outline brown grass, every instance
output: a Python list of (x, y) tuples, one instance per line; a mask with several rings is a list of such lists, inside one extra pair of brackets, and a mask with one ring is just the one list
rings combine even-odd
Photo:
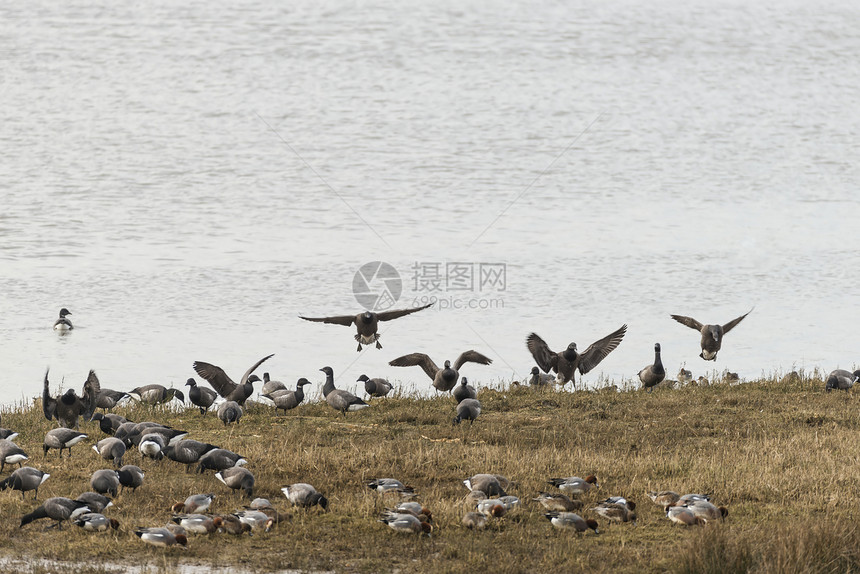
[[(638, 391), (554, 392), (517, 387), (480, 392), (484, 413), (474, 425), (451, 426), (455, 406), (451, 398), (398, 397), (373, 401), (372, 408), (342, 417), (323, 404), (306, 404), (284, 416), (263, 405), (250, 406), (238, 427), (225, 429), (212, 414), (202, 418), (194, 408), (179, 412), (130, 405), (117, 411), (135, 421), (156, 420), (190, 431), (190, 438), (212, 442), (245, 455), (257, 480), (257, 495), (266, 497), (294, 518), (270, 533), (238, 538), (221, 535), (191, 537), (187, 551), (147, 548), (131, 533), (134, 525), (161, 526), (170, 519), (169, 505), (193, 493), (216, 492), (215, 512), (230, 512), (244, 504), (209, 473), (205, 475), (186, 474), (177, 463), (141, 461), (135, 450), (127, 454), (125, 462), (140, 465), (147, 473), (143, 488), (119, 495), (108, 513), (122, 523), (121, 531), (91, 535), (72, 527), (46, 531), (40, 521), (19, 530), (19, 518), (38, 504), (12, 491), (1, 492), (0, 554), (67, 561), (72, 572), (83, 562), (172, 564), (176, 562), (239, 566), (246, 570), (298, 569), (371, 572), (401, 570), (421, 572), (462, 572), (464, 568), (505, 572), (621, 571), (626, 572), (860, 572), (860, 534), (856, 526), (855, 494), (860, 486), (857, 401), (850, 393), (825, 393), (818, 373), (792, 381), (773, 378), (746, 383)], [(639, 503), (637, 525), (608, 525), (602, 519), (600, 536), (555, 532), (530, 498), (549, 487), (547, 477), (596, 474), (602, 487), (585, 498), (590, 502), (612, 495), (626, 495)], [(101, 434), (94, 422), (81, 425), (92, 439), (73, 448), (72, 459), (41, 455), (42, 437), (53, 425), (43, 418), (38, 404), (3, 412), (3, 424), (22, 433), (17, 441), (31, 456), (30, 464), (52, 474), (38, 497), (74, 496), (89, 489), (89, 474), (106, 465), (89, 447)], [(503, 474), (518, 482), (513, 492), (524, 500), (524, 507), (479, 533), (462, 529), (464, 478), (482, 472)], [(362, 482), (377, 477), (395, 477), (414, 487), (434, 514), (435, 528), (431, 538), (397, 535), (375, 519), (384, 502)], [(644, 493), (661, 489), (713, 493), (713, 501), (730, 509), (727, 522), (700, 528), (673, 527)], [(300, 481), (312, 483), (330, 498), (330, 512), (290, 510), (279, 487)]]

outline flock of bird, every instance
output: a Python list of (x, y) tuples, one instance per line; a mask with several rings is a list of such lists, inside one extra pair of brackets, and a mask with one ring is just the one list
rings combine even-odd
[[(146, 475), (140, 467), (122, 463), (126, 453), (135, 447), (142, 457), (158, 461), (167, 458), (203, 473), (212, 469), (220, 483), (252, 500), (246, 507), (230, 514), (205, 514), (216, 495), (208, 493), (194, 495), (172, 507), (174, 514), (166, 527), (136, 527), (134, 533), (144, 542), (158, 546), (188, 545), (187, 533), (225, 532), (233, 534), (269, 529), (285, 518), (267, 499), (254, 498), (255, 476), (245, 467), (245, 457), (215, 445), (187, 438), (187, 433), (150, 421), (136, 423), (108, 411), (127, 396), (151, 405), (186, 399), (182, 390), (151, 384), (125, 392), (102, 388), (94, 371), (90, 371), (79, 396), (73, 388), (54, 398), (50, 393), (49, 372), (45, 374), (42, 404), (45, 417), (60, 424), (44, 436), (44, 455), (54, 448), (62, 453), (89, 437), (78, 430), (79, 419), (98, 421), (100, 430), (106, 435), (91, 448), (112, 467), (95, 471), (90, 480), (91, 490), (73, 498), (52, 497), (21, 518), (21, 528), (38, 519), (51, 518), (58, 527), (67, 520), (88, 531), (103, 531), (119, 527), (117, 520), (102, 513), (121, 489), (142, 487)], [(190, 402), (204, 414), (222, 398), (216, 412), (223, 425), (237, 423), (243, 415), (243, 405), (253, 395), (255, 382), (262, 382), (261, 395), (271, 400), (277, 410), (292, 410), (304, 401), (303, 387), (312, 384), (305, 378), (298, 379), (294, 391), (265, 374), (262, 380), (252, 373), (274, 355), (268, 355), (253, 363), (236, 383), (218, 366), (197, 360), (192, 367), (212, 388), (201, 387), (192, 377), (187, 380)], [(529, 380), (532, 385), (575, 383), (575, 372), (585, 375), (617, 348), (627, 331), (626, 324), (579, 352), (574, 342), (558, 353), (534, 332), (527, 337), (526, 344), (536, 363)], [(466, 363), (489, 365), (492, 359), (471, 349), (439, 367), (426, 353), (412, 353), (389, 361), (396, 367), (420, 366), (438, 392), (450, 392), (457, 402), (455, 421), (474, 420), (482, 413), (476, 391), (459, 372)], [(546, 510), (545, 516), (555, 528), (599, 532), (597, 520), (579, 515), (587, 506), (582, 497), (598, 486), (594, 475), (583, 478), (572, 476), (547, 480), (558, 492), (540, 492), (533, 500)], [(468, 510), (461, 524), (477, 530), (521, 507), (520, 498), (506, 493), (515, 483), (500, 475), (478, 474), (463, 481), (470, 493), (465, 497)], [(378, 519), (397, 532), (428, 534), (433, 530), (432, 512), (425, 506), (410, 499), (416, 496), (415, 491), (394, 478), (380, 478), (365, 484), (389, 501), (393, 494), (399, 503), (383, 512)], [(726, 518), (727, 509), (711, 504), (709, 495), (662, 492), (649, 494), (672, 522), (689, 526)], [(30, 457), (13, 442), (18, 433), (0, 428), (0, 473), (7, 464), (20, 467), (0, 483), (0, 488), (33, 493), (36, 500), (40, 486), (50, 475), (24, 464)], [(375, 344), (380, 349), (378, 323), (420, 311), (428, 306), (380, 313), (365, 312), (357, 315), (302, 319), (356, 327), (358, 346)], [(672, 315), (675, 320), (701, 333), (701, 359), (715, 360), (725, 334), (742, 321), (748, 313), (725, 324), (706, 325), (688, 317)], [(634, 523), (636, 504), (624, 497), (613, 496), (596, 502), (587, 510), (611, 523)], [(352, 393), (335, 388), (333, 370), (326, 365), (323, 395), (327, 404), (340, 413), (367, 408), (369, 404)], [(295, 483), (280, 489), (292, 506), (328, 508), (328, 499), (308, 483)], [(638, 374), (644, 388), (651, 389), (666, 378), (657, 343), (654, 362)], [(827, 378), (827, 389), (849, 389), (860, 377), (860, 372), (835, 371)], [(393, 390), (388, 380), (361, 375), (368, 396), (381, 397)], [(64, 333), (73, 329), (69, 311), (63, 307), (53, 328)]]

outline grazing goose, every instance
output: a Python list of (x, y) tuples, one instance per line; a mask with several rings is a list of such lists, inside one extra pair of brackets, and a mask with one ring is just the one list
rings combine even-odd
[(481, 413), (481, 404), (477, 399), (469, 398), (465, 398), (457, 405), (457, 413), (453, 420), (453, 424), (458, 424), (463, 420), (469, 420), (471, 425)]
[(74, 328), (71, 322), (66, 316), (73, 314), (67, 309), (63, 307), (59, 312), (59, 318), (54, 322), (53, 327), (54, 331), (65, 332), (69, 331)]
[(323, 388), (323, 394), (328, 405), (334, 409), (339, 411), (345, 416), (346, 411), (355, 411), (363, 409), (369, 406), (366, 402), (349, 392), (344, 390), (339, 390), (335, 388), (334, 383), (333, 370), (327, 366), (319, 369), (326, 374), (326, 381)]
[(848, 391), (860, 378), (860, 370), (852, 372), (842, 369), (838, 369), (833, 371), (827, 376), (825, 390), (828, 392), (835, 389)]
[(188, 532), (196, 534), (210, 534), (215, 532), (222, 524), (222, 519), (219, 517), (213, 517), (197, 513), (182, 514), (171, 517), (171, 520), (183, 528)]
[(96, 408), (104, 409), (105, 413), (109, 409), (114, 408), (119, 401), (129, 395), (127, 393), (110, 389), (103, 388), (97, 393), (96, 404)]
[(120, 524), (115, 518), (108, 518), (99, 513), (90, 512), (77, 516), (72, 523), (86, 531), (93, 532), (102, 532), (110, 528), (117, 530)]
[(34, 500), (37, 498), (39, 486), (48, 479), (51, 475), (31, 467), (22, 467), (17, 469), (8, 477), (0, 482), (0, 490), (6, 490), (7, 488), (22, 491), (22, 499), (25, 499), (25, 492), (32, 490), (34, 491)]
[(252, 499), (255, 482), (255, 478), (251, 472), (244, 468), (236, 466), (222, 470), (216, 473), (216, 478), (228, 487), (234, 491), (241, 490), (250, 498)]
[(126, 446), (123, 441), (115, 437), (108, 437), (97, 442), (97, 444), (92, 447), (101, 457), (108, 461), (112, 461), (116, 467), (122, 466), (122, 458), (126, 451)]
[(363, 374), (357, 378), (357, 382), (363, 382), (364, 384), (365, 392), (372, 397), (384, 397), (392, 390), (393, 386), (389, 381), (383, 378), (369, 378), (367, 375)]
[(487, 365), (492, 363), (491, 359), (473, 350), (462, 352), (455, 362), (452, 369), (450, 360), (445, 360), (443, 368), (439, 368), (425, 353), (414, 353), (402, 356), (389, 362), (390, 366), (420, 366), (433, 381), (433, 386), (439, 391), (444, 392), (451, 391), (457, 383), (459, 376), (459, 370), (465, 363), (469, 362)]
[(699, 356), (703, 359), (715, 361), (722, 344), (723, 336), (741, 322), (752, 310), (723, 325), (715, 324), (704, 324), (690, 317), (678, 315), (671, 315), (672, 318), (683, 325), (701, 332), (701, 338), (700, 345), (702, 350)]
[(584, 519), (580, 516), (571, 512), (550, 512), (544, 514), (554, 527), (560, 529), (571, 529), (580, 532), (584, 532), (589, 529), (593, 530), (595, 534), (599, 534), (598, 523), (592, 519)]
[(535, 333), (531, 333), (526, 340), (527, 347), (538, 365), (544, 372), (549, 373), (551, 369), (557, 373), (557, 382), (563, 385), (571, 381), (575, 390), (575, 373), (578, 369), (581, 375), (585, 375), (600, 363), (611, 352), (618, 347), (626, 332), (627, 325), (623, 324), (620, 328), (603, 338), (593, 343), (581, 354), (577, 352), (577, 345), (572, 341), (564, 351), (557, 353), (551, 350), (543, 339)]
[(104, 414), (100, 413), (95, 413), (92, 418), (92, 420), (97, 420), (99, 423), (100, 430), (107, 435), (113, 435), (122, 423), (129, 422), (124, 416), (112, 413), (108, 413)]
[(291, 503), (296, 506), (307, 507), (318, 505), (325, 510), (328, 506), (328, 502), (327, 498), (317, 491), (312, 485), (305, 483), (296, 483), (281, 488), (281, 490)]
[(570, 494), (577, 495), (585, 493), (593, 487), (599, 487), (595, 475), (588, 475), (585, 479), (578, 477), (552, 478), (548, 480), (548, 484), (555, 486), (562, 491)]
[(185, 397), (181, 390), (173, 388), (168, 388), (159, 384), (149, 384), (134, 389), (128, 392), (131, 397), (143, 403), (150, 405), (166, 404), (175, 398), (184, 403)]
[(142, 458), (150, 458), (157, 461), (163, 459), (164, 455), (164, 450), (167, 446), (167, 442), (162, 434), (152, 432), (141, 436), (138, 445), (138, 449), (141, 454)]
[(686, 505), (696, 516), (701, 518), (707, 522), (717, 520), (724, 520), (728, 514), (728, 510), (724, 507), (718, 507), (706, 500), (698, 499), (687, 504)]
[(649, 492), (648, 495), (655, 504), (661, 506), (665, 509), (675, 504), (679, 501), (680, 497), (678, 493), (671, 491), (660, 491), (658, 492)]
[(598, 506), (591, 509), (591, 511), (608, 520), (611, 522), (631, 522), (635, 524), (636, 514), (629, 509), (625, 504), (602, 502)]
[(308, 321), (342, 325), (347, 327), (355, 325), (357, 329), (355, 339), (358, 343), (358, 351), (362, 351), (362, 345), (370, 345), (375, 343), (377, 349), (383, 348), (379, 342), (378, 322), (392, 320), (431, 307), (432, 303), (427, 305), (410, 309), (393, 310), (377, 313), (366, 311), (357, 315), (338, 316), (315, 318), (300, 316), (300, 318)]
[(17, 437), (19, 433), (11, 430), (10, 429), (0, 428), (0, 439), (6, 439), (12, 441), (14, 441)]
[(176, 502), (171, 508), (172, 511), (177, 512), (182, 512), (187, 514), (202, 513), (209, 509), (215, 497), (211, 492), (207, 494), (197, 494), (188, 496), (184, 502)]
[(23, 462), (29, 459), (28, 455), (18, 446), (14, 443), (7, 439), (0, 439), (0, 473), (4, 470), (6, 464), (17, 464), (21, 468)]
[(116, 497), (120, 483), (118, 472), (114, 470), (106, 469), (95, 470), (90, 479), (90, 484), (92, 488), (96, 493), (103, 494), (109, 493), (112, 497)]
[(101, 494), (95, 492), (89, 491), (83, 493), (76, 498), (76, 501), (83, 503), (93, 512), (102, 512), (107, 508), (113, 506), (111, 499)]
[(36, 520), (44, 518), (50, 518), (56, 522), (56, 526), (61, 529), (61, 523), (64, 521), (90, 511), (85, 502), (76, 501), (63, 497), (53, 497), (44, 501), (42, 505), (38, 507), (32, 512), (23, 516), (19, 528), (20, 528)]
[(666, 509), (666, 516), (674, 523), (675, 523), (687, 526), (704, 525), (706, 521), (702, 518), (698, 516), (690, 509), (685, 506), (668, 506)]
[(238, 423), (243, 414), (243, 408), (235, 401), (230, 400), (219, 405), (217, 412), (218, 417), (225, 426), (231, 423)]
[[(148, 422), (137, 423), (137, 425), (131, 429), (123, 440), (128, 444), (137, 445), (146, 438), (150, 438), (153, 434), (161, 436), (163, 440), (167, 445), (174, 444), (188, 435), (187, 431), (180, 430), (167, 427), (158, 423)], [(115, 436), (120, 434), (118, 430)]]
[(506, 496), (506, 493), (499, 479), (498, 475), (488, 474), (477, 474), (463, 481), (464, 485), (471, 491), (479, 491), (490, 497), (501, 496)]
[(191, 471), (191, 465), (198, 463), (200, 458), (208, 452), (217, 448), (216, 446), (211, 444), (189, 439), (184, 439), (179, 441), (174, 445), (169, 445), (164, 449), (164, 453), (169, 459), (186, 465), (186, 472)]
[(243, 375), (238, 384), (234, 382), (220, 367), (200, 361), (193, 362), (193, 369), (202, 377), (224, 398), (229, 401), (235, 401), (240, 405), (244, 405), (245, 401), (253, 394), (253, 383), (261, 379), (252, 374), (260, 365), (275, 354), (271, 354), (255, 362)]
[(640, 380), (643, 384), (643, 388), (651, 392), (654, 387), (665, 379), (665, 371), (661, 359), (661, 346), (657, 342), (654, 347), (655, 355), (654, 363), (641, 370), (638, 375)]
[(474, 387), (468, 384), (468, 381), (466, 377), (461, 377), (460, 384), (453, 389), (452, 395), (459, 404), (465, 399), (476, 399), (477, 393)]
[(201, 415), (205, 415), (206, 412), (213, 404), (218, 395), (213, 389), (198, 386), (194, 378), (188, 378), (185, 385), (192, 387), (189, 391), (189, 401), (200, 409)]
[(205, 470), (212, 470), (219, 471), (236, 466), (241, 466), (247, 463), (247, 460), (240, 455), (226, 449), (216, 448), (207, 452), (200, 457), (198, 461), (197, 472), (202, 474)]
[(551, 493), (541, 492), (538, 497), (532, 500), (540, 503), (546, 510), (552, 511), (571, 512), (581, 510), (584, 506), (584, 502), (580, 500), (572, 500), (564, 494), (558, 493), (557, 494)]
[(263, 396), (270, 394), (278, 390), (286, 390), (286, 387), (284, 383), (280, 381), (270, 379), (270, 374), (267, 372), (263, 372), (263, 385), (260, 392)]
[(462, 519), (462, 524), (469, 529), (480, 530), (485, 529), (487, 522), (487, 517), (477, 512), (467, 512)]
[(70, 458), (71, 454), (71, 447), (89, 437), (88, 435), (68, 428), (61, 427), (48, 431), (45, 436), (43, 446), (45, 457), (50, 449), (59, 449), (61, 458), (63, 449), (68, 449)]
[(263, 395), (274, 402), (276, 410), (283, 409), (285, 415), (287, 410), (295, 408), (304, 401), (304, 395), (303, 386), (312, 384), (305, 378), (301, 378), (297, 380), (295, 392), (286, 390), (276, 391), (275, 394)]
[(423, 522), (418, 518), (411, 514), (393, 514), (382, 517), (379, 521), (385, 523), (394, 531), (402, 533), (418, 534), (420, 535), (425, 533), (429, 535), (432, 530), (432, 526), (428, 522)]
[(91, 420), (95, 412), (97, 396), (100, 391), (99, 380), (92, 369), (83, 385), (82, 396), (78, 397), (73, 389), (69, 389), (62, 395), (56, 398), (50, 397), (48, 374), (50, 370), (46, 370), (44, 381), (42, 400), (43, 412), (47, 420), (57, 419), (61, 426), (68, 428), (78, 428), (78, 417), (83, 416), (86, 421)]
[(145, 474), (140, 468), (134, 465), (125, 465), (116, 472), (123, 492), (125, 488), (131, 488), (133, 492), (142, 485)]
[(413, 488), (405, 485), (397, 479), (389, 478), (379, 478), (368, 482), (366, 484), (370, 489), (375, 490), (380, 494), (384, 494), (388, 492), (396, 492), (402, 495), (414, 495), (415, 493)]
[(178, 544), (182, 547), (187, 547), (187, 537), (183, 534), (175, 534), (167, 528), (160, 527), (158, 528), (147, 528), (139, 527), (134, 530), (135, 535), (139, 537), (143, 542), (160, 547), (169, 547)]
[(541, 373), (539, 367), (536, 366), (531, 369), (530, 374), (531, 375), (528, 380), (528, 383), (532, 386), (544, 386), (552, 382), (556, 379), (552, 375)]

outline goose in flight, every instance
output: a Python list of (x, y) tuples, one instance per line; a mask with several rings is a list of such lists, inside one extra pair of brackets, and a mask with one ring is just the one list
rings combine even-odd
[(618, 347), (626, 332), (628, 326), (624, 324), (618, 329), (605, 337), (594, 342), (583, 352), (579, 353), (575, 342), (571, 342), (564, 351), (558, 352), (552, 351), (544, 340), (535, 333), (531, 333), (526, 340), (527, 347), (542, 370), (548, 374), (551, 369), (557, 373), (557, 382), (563, 385), (569, 381), (573, 382), (575, 390), (575, 371), (579, 369), (580, 375), (585, 375), (600, 363), (611, 352)]
[(424, 306), (407, 309), (394, 310), (377, 313), (369, 311), (353, 315), (314, 318), (301, 316), (299, 317), (308, 321), (342, 325), (347, 327), (355, 325), (357, 332), (355, 338), (358, 343), (358, 351), (362, 351), (362, 345), (370, 345), (375, 343), (377, 350), (383, 347), (379, 342), (378, 322), (393, 320), (430, 307), (433, 303)]
[(683, 325), (701, 332), (701, 339), (700, 343), (702, 351), (699, 356), (705, 360), (715, 361), (722, 344), (723, 336), (740, 323), (752, 310), (723, 325), (715, 324), (704, 324), (690, 317), (678, 315), (671, 315), (672, 318)]

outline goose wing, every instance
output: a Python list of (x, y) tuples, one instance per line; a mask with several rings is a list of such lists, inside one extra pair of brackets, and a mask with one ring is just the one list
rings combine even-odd
[(332, 324), (336, 324), (346, 326), (351, 326), (355, 322), (356, 316), (354, 315), (349, 315), (345, 316), (339, 316), (315, 318), (300, 316), (301, 319), (314, 322), (320, 322)]
[(49, 368), (45, 373), (42, 400), (43, 413), (46, 418), (49, 421), (57, 417), (56, 416), (57, 400), (50, 396), (48, 373), (49, 373)]
[(251, 366), (244, 374), (241, 379), (239, 384), (244, 385), (247, 381), (250, 376), (257, 367), (261, 364), (273, 356), (275, 354), (271, 354), (265, 357), (264, 357)]
[(469, 350), (460, 354), (454, 364), (454, 369), (459, 371), (462, 365), (468, 362), (478, 363), (479, 364), (488, 365), (492, 363), (493, 360), (478, 352), (473, 350)]
[(527, 347), (538, 365), (544, 372), (548, 373), (557, 367), (558, 358), (558, 354), (551, 350), (543, 339), (535, 333), (531, 333), (526, 340)]
[(724, 334), (728, 332), (742, 321), (748, 314), (752, 312), (753, 308), (745, 314), (741, 316), (736, 318), (722, 326), (722, 329)]
[(406, 309), (388, 311), (377, 313), (377, 317), (378, 321), (387, 321), (395, 319), (413, 313), (423, 310), (433, 305), (433, 302), (424, 306)]
[(389, 365), (394, 366), (420, 366), (431, 379), (434, 379), (439, 368), (428, 355), (421, 353), (413, 353), (399, 357), (389, 362)]
[(586, 374), (596, 366), (612, 351), (620, 344), (626, 332), (627, 326), (625, 323), (617, 330), (603, 338), (593, 343), (581, 354), (578, 369), (581, 374)]
[(238, 385), (230, 379), (228, 375), (220, 367), (201, 361), (195, 361), (192, 365), (195, 371), (211, 385), (222, 397), (226, 397), (236, 389)]
[(90, 370), (87, 379), (84, 384), (81, 398), (82, 406), (81, 416), (87, 421), (91, 420), (96, 408), (98, 396), (101, 389), (99, 380), (94, 371)]
[(671, 317), (678, 322), (693, 329), (700, 332), (704, 325), (698, 321), (690, 317), (672, 314)]

